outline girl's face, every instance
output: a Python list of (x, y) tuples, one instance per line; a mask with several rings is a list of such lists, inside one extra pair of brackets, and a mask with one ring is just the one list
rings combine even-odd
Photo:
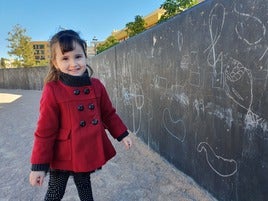
[(86, 70), (86, 57), (81, 46), (77, 43), (74, 43), (74, 50), (67, 52), (66, 51), (63, 55), (59, 44), (58, 42), (56, 45), (55, 43), (55, 58), (53, 61), (54, 66), (59, 70), (64, 73), (74, 76), (81, 76)]

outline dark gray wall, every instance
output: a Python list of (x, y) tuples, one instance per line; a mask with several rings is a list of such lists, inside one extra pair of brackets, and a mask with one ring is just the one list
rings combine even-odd
[(170, 20), (140, 34), (98, 55), (91, 60), (91, 64), (97, 76), (105, 83), (118, 111), (129, 127), (153, 149), (175, 166), (190, 176), (220, 200), (259, 201), (268, 200), (268, 95), (267, 91), (268, 63), (268, 42), (267, 38), (268, 0), (221, 0), (219, 1), (206, 1)]

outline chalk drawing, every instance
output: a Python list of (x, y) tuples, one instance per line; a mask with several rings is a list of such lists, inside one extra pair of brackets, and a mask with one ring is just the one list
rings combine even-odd
[(191, 51), (190, 56), (190, 81), (189, 79), (190, 85), (198, 87), (200, 87), (201, 80), (200, 75), (201, 75), (200, 71), (200, 67), (198, 59), (198, 53), (195, 51)]
[(178, 43), (178, 47), (179, 51), (181, 51), (183, 46), (183, 36), (182, 32), (178, 31), (177, 34), (178, 41), (177, 39)]
[(128, 64), (133, 62), (130, 60), (134, 58), (133, 57), (132, 55), (136, 55), (137, 57), (140, 55), (134, 54), (138, 51), (133, 49), (129, 52), (124, 52), (122, 57), (120, 58), (122, 63), (122, 70), (123, 71), (116, 75), (120, 78), (116, 80), (118, 80), (118, 84), (121, 88), (122, 98), (123, 104), (131, 108), (132, 128), (132, 132), (136, 134), (140, 131), (141, 125), (142, 114), (142, 110), (144, 106), (144, 94), (141, 83), (137, 81), (133, 81), (133, 77), (131, 69), (131, 65)]
[(158, 36), (154, 35), (152, 38), (152, 46), (151, 51), (150, 55), (151, 53), (151, 58), (158, 58), (158, 55), (159, 57), (162, 53), (162, 51), (163, 47), (159, 45), (159, 43), (158, 42), (164, 39), (163, 38), (162, 36)]
[(155, 50), (155, 45), (157, 41), (157, 40), (156, 36), (153, 36), (153, 40), (152, 38), (153, 42), (151, 50), (151, 56), (153, 59)]
[(248, 111), (245, 118), (245, 129), (251, 130), (253, 131), (258, 128), (261, 128), (263, 132), (254, 132), (251, 134), (257, 134), (255, 135), (261, 138), (261, 139), (268, 140), (268, 124), (267, 120), (261, 117), (250, 110), (248, 110)]
[(225, 121), (229, 128), (230, 129), (234, 120), (233, 117), (232, 113), (232, 109), (230, 108), (224, 108), (219, 105), (217, 105), (211, 102), (209, 102), (205, 107), (206, 112), (210, 115), (212, 115), (220, 119)]
[(218, 3), (216, 4), (215, 4), (209, 15), (209, 31), (210, 35), (211, 43), (207, 49), (203, 52), (209, 51), (207, 58), (207, 60), (208, 64), (212, 67), (213, 71), (212, 82), (212, 87), (215, 88), (222, 88), (223, 86), (223, 62), (222, 64), (223, 56), (221, 51), (218, 55), (216, 52), (216, 48), (215, 47), (221, 35), (221, 34), (225, 20), (225, 9), (223, 5)]
[[(171, 88), (168, 88), (167, 82), (168, 82), (167, 78), (156, 75), (153, 80), (153, 87), (156, 89), (162, 89), (158, 91), (160, 95), (159, 99), (162, 100), (164, 99), (173, 100), (177, 102), (185, 108), (188, 108), (189, 104), (189, 97), (183, 92), (179, 93), (178, 89), (181, 88), (179, 85), (171, 85)], [(185, 138), (186, 134), (186, 130), (183, 119), (174, 119), (171, 115), (170, 109), (166, 108), (163, 111), (163, 116), (162, 118), (163, 122), (163, 126), (166, 131), (170, 135), (181, 142), (183, 142)]]
[(176, 119), (176, 120), (172, 117), (169, 109), (167, 108), (165, 108), (163, 112), (163, 118), (162, 116), (164, 129), (168, 132), (169, 136), (170, 135), (181, 142), (183, 142), (186, 136), (186, 130), (184, 122), (182, 119)]
[(225, 85), (225, 91), (228, 97), (230, 98), (240, 106), (246, 109), (246, 110), (250, 109), (252, 104), (253, 98), (253, 80), (251, 71), (245, 67), (242, 63), (235, 59), (230, 57), (230, 59), (226, 62), (225, 75), (226, 82)]
[(258, 18), (249, 14), (240, 12), (237, 10), (238, 6), (236, 5), (234, 5), (234, 12), (239, 15), (239, 21), (235, 27), (235, 31), (237, 34), (239, 39), (249, 45), (255, 45), (259, 43), (264, 37), (266, 33), (266, 28), (263, 22)]
[(268, 58), (268, 46), (265, 47), (263, 52), (258, 60), (257, 59), (252, 62), (254, 62), (252, 66), (252, 67), (256, 69), (254, 76), (254, 80), (263, 80), (265, 81), (264, 85), (264, 89), (266, 88), (268, 75), (268, 64), (267, 66)]
[(235, 174), (237, 171), (238, 170), (237, 163), (234, 159), (228, 159), (221, 156), (217, 155), (211, 146), (206, 142), (200, 142), (197, 147), (197, 151), (201, 153), (203, 150), (205, 153), (207, 162), (211, 169), (217, 174), (222, 177), (229, 177)]
[(183, 55), (180, 63), (180, 68), (185, 69), (183, 70), (188, 69), (189, 69), (190, 57), (189, 55)]
[(230, 98), (240, 106), (246, 109), (246, 110), (250, 109), (252, 104), (253, 98), (253, 80), (251, 71), (245, 67), (242, 63), (235, 59), (230, 57), (226, 63), (225, 74), (226, 83), (225, 84), (225, 91), (228, 97)]
[(179, 94), (174, 94), (173, 97), (175, 100), (176, 101), (180, 103), (182, 105), (186, 107), (187, 106), (189, 106), (189, 98), (184, 92)]
[(143, 111), (141, 111), (144, 105), (144, 97), (142, 87), (140, 84), (136, 83), (132, 83), (128, 89), (123, 87), (122, 89), (122, 93), (124, 98), (124, 102), (126, 105), (130, 105), (132, 109), (132, 117), (133, 131), (131, 132), (138, 133), (139, 131), (141, 126), (141, 122), (142, 116), (141, 118), (142, 112)]
[(197, 112), (197, 116), (200, 116), (200, 112), (204, 113), (205, 108), (204, 107), (204, 100), (202, 99), (198, 100), (196, 98), (193, 102), (193, 107)]
[(159, 76), (160, 75), (156, 75), (153, 79), (153, 84), (152, 88), (153, 87), (156, 89), (162, 89), (159, 91), (160, 95), (160, 100), (162, 100), (166, 97), (167, 85), (168, 83), (167, 78)]
[(243, 108), (247, 111), (245, 119), (245, 129), (253, 129), (259, 126), (265, 131), (258, 137), (262, 137), (264, 139), (268, 139), (268, 132), (267, 121), (256, 114), (252, 111), (253, 93), (253, 79), (251, 71), (245, 67), (242, 63), (237, 60), (231, 57), (226, 64), (225, 73), (225, 79), (226, 79), (224, 88), (227, 96), (237, 104)]
[(267, 47), (262, 55), (259, 59), (260, 62), (263, 58), (264, 58), (268, 51), (268, 47)]
[(135, 106), (136, 108), (140, 110), (141, 109), (143, 108), (144, 104), (144, 97), (143, 93), (144, 95), (143, 90), (141, 84), (139, 84), (135, 83), (137, 84), (132, 84), (130, 87), (131, 92), (130, 94), (133, 98), (134, 96)]
[(159, 76), (160, 75), (156, 75), (153, 80), (154, 87), (157, 88), (162, 88), (167, 89), (167, 78)]
[(188, 55), (183, 55), (181, 58), (180, 64), (180, 68), (176, 68), (176, 83), (175, 85), (185, 86), (187, 85), (189, 81), (190, 71), (190, 56)]

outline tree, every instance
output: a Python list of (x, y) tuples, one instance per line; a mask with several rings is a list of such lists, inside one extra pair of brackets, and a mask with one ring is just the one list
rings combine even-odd
[(135, 36), (136, 35), (142, 32), (146, 29), (145, 26), (145, 21), (142, 17), (142, 16), (137, 15), (136, 17), (135, 15), (135, 20), (134, 22), (130, 22), (126, 24), (126, 28), (127, 28), (126, 30), (129, 37)]
[(25, 67), (34, 66), (35, 64), (34, 52), (33, 47), (31, 43), (31, 39), (30, 37), (26, 35), (26, 29), (23, 28), (19, 25), (15, 25), (12, 31), (8, 33), (9, 37), (7, 39), (9, 42), (8, 48), (10, 48), (10, 52), (9, 50), (8, 53), (10, 56), (14, 56), (15, 62), (12, 64), (16, 66), (14, 67), (18, 67), (20, 66)]
[[(137, 15), (134, 22), (130, 22), (126, 24), (126, 31), (128, 36), (131, 37), (138, 34), (139, 33), (145, 30), (145, 22), (143, 18), (141, 16)], [(119, 41), (112, 35), (111, 35), (102, 43), (97, 44), (96, 48), (98, 53), (102, 52), (111, 47), (119, 43)]]
[(165, 9), (165, 12), (161, 17), (159, 21), (159, 23), (164, 21), (170, 18), (175, 15), (180, 13), (186, 9), (187, 9), (197, 4), (198, 2), (198, 0), (167, 0), (159, 7)]
[(0, 67), (2, 68), (6, 68), (6, 59), (5, 58), (1, 58), (0, 63)]
[(104, 42), (104, 43), (97, 44), (96, 48), (97, 52), (98, 53), (102, 52), (107, 49), (119, 43), (119, 41), (113, 36), (109, 36)]
[(47, 59), (43, 60), (37, 62), (39, 63), (36, 63), (36, 66), (48, 66), (49, 64), (49, 60)]

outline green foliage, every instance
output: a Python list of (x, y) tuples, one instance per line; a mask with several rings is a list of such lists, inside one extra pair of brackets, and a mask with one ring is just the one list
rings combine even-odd
[(6, 68), (6, 59), (5, 58), (1, 58), (0, 63), (0, 68)]
[(142, 16), (137, 15), (136, 17), (135, 15), (135, 20), (134, 22), (130, 22), (126, 24), (126, 26), (127, 30), (126, 30), (129, 37), (135, 36), (136, 35), (142, 32), (146, 29), (145, 26), (145, 21), (142, 17)]
[(35, 63), (37, 64), (34, 66), (48, 66), (49, 64), (49, 63), (48, 59), (44, 60), (41, 60)]
[[(145, 22), (143, 18), (141, 16), (137, 15), (134, 22), (130, 22), (126, 24), (126, 30), (129, 37), (131, 37), (138, 34), (139, 33), (145, 30)], [(119, 43), (119, 41), (112, 35), (111, 35), (103, 42), (105, 43), (100, 43), (96, 46), (97, 52), (98, 53), (102, 52), (115, 45)]]
[(26, 29), (23, 28), (19, 25), (15, 25), (12, 31), (8, 33), (9, 37), (8, 38), (9, 43), (8, 47), (11, 50), (7, 53), (11, 56), (15, 57), (15, 62), (12, 64), (16, 67), (27, 67), (34, 66), (35, 64), (34, 51), (31, 43), (31, 38), (26, 35)]
[(114, 36), (110, 36), (103, 42), (105, 43), (101, 43), (96, 46), (97, 53), (103, 52), (105, 50), (119, 43), (119, 42)]
[(160, 8), (162, 8), (166, 10), (164, 14), (161, 17), (159, 21), (159, 23), (164, 21), (172, 17), (193, 6), (197, 4), (199, 2), (196, 0), (166, 0), (161, 6)]
[(17, 59), (14, 59), (13, 63), (12, 61), (12, 66), (15, 67), (23, 67), (22, 61), (16, 58)]

